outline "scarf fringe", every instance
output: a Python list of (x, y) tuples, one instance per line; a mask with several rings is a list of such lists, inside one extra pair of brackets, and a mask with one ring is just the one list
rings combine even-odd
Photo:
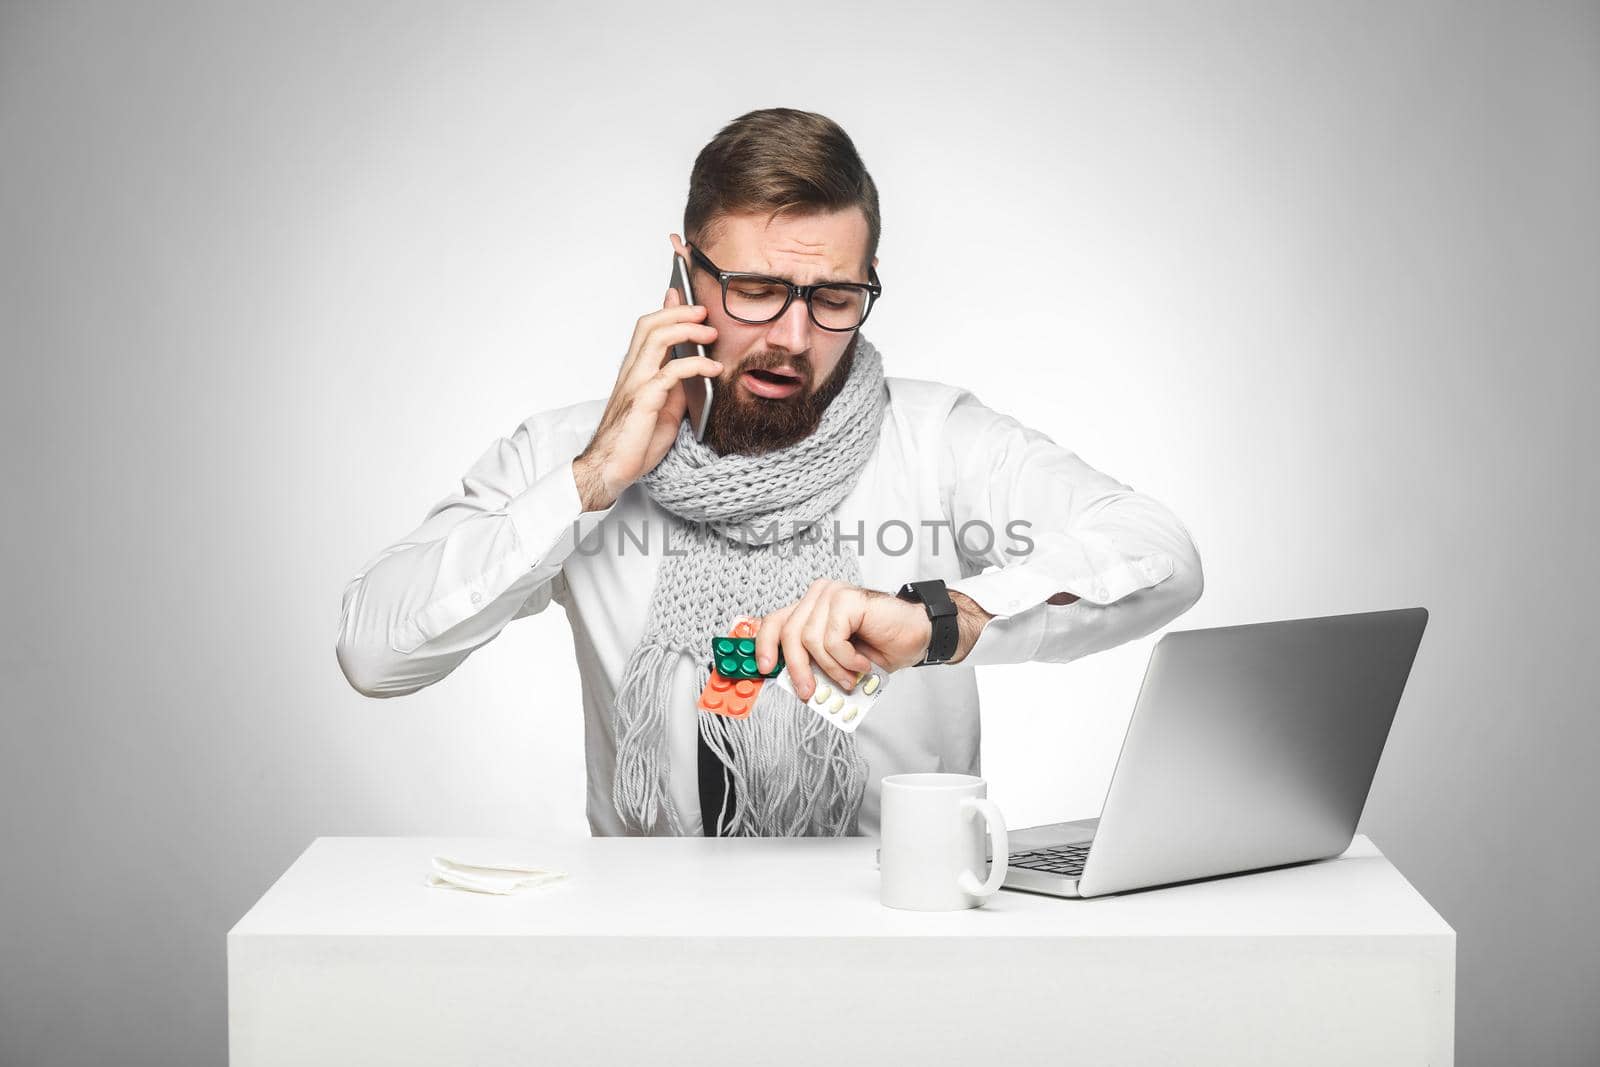
[(630, 659), (615, 699), (614, 720), (617, 731), (616, 772), (613, 785), (613, 803), (631, 832), (643, 835), (653, 834), (663, 813), (670, 833), (676, 837), (684, 834), (682, 819), (667, 787), (667, 714), (672, 706), (674, 666), (672, 650), (651, 644), (638, 649)]
[(849, 836), (857, 832), (859, 808), (867, 785), (868, 762), (856, 753), (849, 736), (810, 712), (787, 689), (765, 684), (749, 718), (740, 720), (701, 711), (699, 719), (700, 734), (734, 780), (735, 811), (702, 814), (708, 826), (719, 827), (720, 836)]

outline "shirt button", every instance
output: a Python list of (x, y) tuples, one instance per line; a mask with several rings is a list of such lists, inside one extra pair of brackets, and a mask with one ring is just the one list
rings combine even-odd
[(1108, 597), (1107, 589), (1103, 586), (1097, 586), (1095, 590), (1095, 595), (1098, 600), (1105, 601)]
[(482, 597), (480, 593), (475, 591), (470, 594), (470, 602), (475, 605), (481, 603)]

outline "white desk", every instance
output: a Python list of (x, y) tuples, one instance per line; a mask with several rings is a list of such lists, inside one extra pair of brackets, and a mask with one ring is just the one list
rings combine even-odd
[[(797, 1064), (1048, 1063), (1172, 1064), (1449, 1064), (1453, 1053), (1455, 934), (1366, 839), (1359, 837), (1344, 857), (1316, 864), (1117, 897), (1074, 902), (1003, 890), (984, 909), (934, 914), (893, 911), (877, 903), (876, 840), (577, 838), (523, 842), (414, 838), (318, 838), (227, 936), (232, 1067), (374, 1064)], [(514, 846), (534, 861), (570, 872), (566, 881), (506, 897), (425, 886), (432, 854), (471, 859), (483, 845)]]

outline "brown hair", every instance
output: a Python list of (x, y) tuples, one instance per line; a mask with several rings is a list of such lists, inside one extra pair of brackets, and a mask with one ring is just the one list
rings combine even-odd
[(877, 252), (881, 228), (877, 188), (850, 138), (836, 122), (820, 114), (787, 108), (772, 108), (748, 112), (730, 122), (701, 150), (693, 166), (684, 217), (684, 236), (698, 246), (716, 239), (719, 224), (725, 215), (755, 211), (767, 212), (770, 217), (786, 211), (801, 215), (859, 207), (866, 217), (868, 232), (865, 266)]

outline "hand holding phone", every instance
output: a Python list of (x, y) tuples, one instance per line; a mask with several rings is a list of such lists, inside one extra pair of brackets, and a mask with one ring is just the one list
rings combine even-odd
[[(675, 442), (689, 402), (683, 384), (693, 377), (708, 381), (721, 373), (722, 365), (695, 350), (716, 340), (717, 330), (704, 322), (706, 308), (683, 303), (677, 290), (668, 288), (661, 309), (641, 316), (599, 425), (587, 446), (573, 461), (573, 473), (585, 512), (607, 509), (626, 487), (657, 465)], [(691, 351), (682, 358), (673, 358), (674, 347), (687, 344)]]

